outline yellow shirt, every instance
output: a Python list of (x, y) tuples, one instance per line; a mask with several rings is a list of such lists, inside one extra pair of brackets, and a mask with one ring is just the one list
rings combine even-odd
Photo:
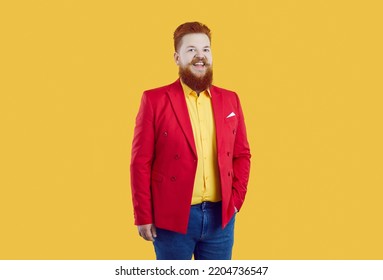
[(216, 138), (215, 125), (210, 94), (208, 90), (200, 93), (199, 95), (186, 85), (182, 83), (193, 132), (194, 140), (196, 146), (198, 161), (194, 185), (192, 200), (191, 204), (197, 204), (205, 201), (216, 202), (221, 200), (221, 193), (217, 157)]

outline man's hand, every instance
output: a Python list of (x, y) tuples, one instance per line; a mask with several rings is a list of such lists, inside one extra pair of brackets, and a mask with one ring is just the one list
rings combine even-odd
[(157, 237), (156, 233), (156, 229), (154, 225), (155, 224), (147, 224), (145, 225), (141, 225), (137, 226), (139, 234), (142, 237), (146, 240), (149, 241), (154, 241), (154, 237), (155, 239)]

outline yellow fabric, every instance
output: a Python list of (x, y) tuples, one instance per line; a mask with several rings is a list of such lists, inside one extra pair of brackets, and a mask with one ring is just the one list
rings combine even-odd
[(194, 140), (196, 146), (198, 161), (191, 204), (197, 204), (205, 201), (216, 202), (221, 200), (221, 194), (217, 159), (216, 138), (215, 125), (210, 94), (208, 90), (200, 93), (199, 95), (186, 85), (183, 82), (182, 85), (193, 130)]

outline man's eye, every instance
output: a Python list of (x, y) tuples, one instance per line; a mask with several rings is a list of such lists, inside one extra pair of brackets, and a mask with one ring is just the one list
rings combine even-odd
[(190, 49), (187, 51), (192, 52), (196, 51), (194, 50), (196, 49)]
[(205, 52), (210, 52), (210, 49), (204, 49)]

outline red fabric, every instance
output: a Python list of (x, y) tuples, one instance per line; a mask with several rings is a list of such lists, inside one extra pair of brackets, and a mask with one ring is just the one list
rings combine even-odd
[[(132, 150), (131, 164), (130, 168), (133, 204), (134, 208), (135, 224), (140, 225), (154, 223), (157, 227), (186, 234), (197, 162), (197, 156), (190, 119), (181, 83), (178, 80), (172, 84), (163, 87), (145, 91), (142, 96), (141, 105), (136, 120)], [(240, 210), (245, 198), (250, 169), (250, 151), (247, 139), (244, 118), (238, 96), (233, 92), (212, 85), (210, 90), (216, 127), (218, 164), (219, 168), (222, 197), (222, 224), (223, 228), (229, 221), (234, 213), (234, 207)], [(235, 116), (226, 119), (233, 111)]]

